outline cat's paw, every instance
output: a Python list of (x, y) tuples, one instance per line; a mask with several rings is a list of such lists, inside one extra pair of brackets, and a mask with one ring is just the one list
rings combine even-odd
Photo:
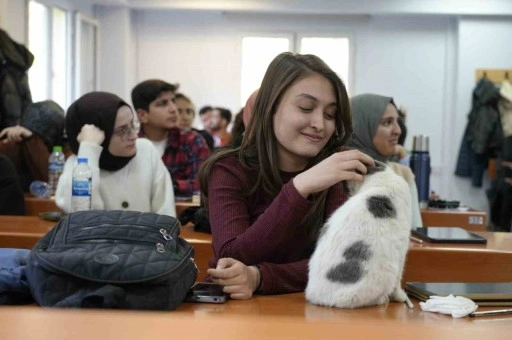
[(390, 300), (393, 301), (402, 302), (406, 301), (407, 297), (407, 295), (403, 289), (401, 288), (396, 288), (392, 293), (390, 296)]

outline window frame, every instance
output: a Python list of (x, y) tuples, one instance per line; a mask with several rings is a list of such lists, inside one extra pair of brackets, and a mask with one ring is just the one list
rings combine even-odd
[(93, 85), (95, 90), (99, 90), (99, 67), (98, 62), (100, 53), (99, 52), (99, 46), (100, 28), (97, 20), (84, 15), (77, 11), (74, 12), (74, 33), (73, 38), (74, 54), (74, 58), (72, 58), (73, 82), (73, 100), (75, 100), (84, 94), (83, 90), (81, 88), (81, 84), (82, 76), (81, 72), (82, 60), (81, 51), (82, 53), (81, 44), (82, 23), (85, 23), (93, 27), (95, 31), (94, 48), (94, 69), (93, 73), (94, 79)]

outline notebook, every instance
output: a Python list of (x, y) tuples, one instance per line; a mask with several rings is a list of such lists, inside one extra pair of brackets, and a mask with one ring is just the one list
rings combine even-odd
[(508, 283), (430, 283), (408, 282), (406, 285), (405, 290), (409, 295), (425, 302), (431, 296), (446, 296), (450, 294), (457, 296), (463, 296), (472, 300), (477, 304), (481, 306), (512, 306), (512, 282)]
[(483, 237), (459, 227), (425, 227), (419, 228), (412, 229), (411, 234), (421, 239), (429, 242), (438, 243), (467, 243), (486, 244), (487, 240)]

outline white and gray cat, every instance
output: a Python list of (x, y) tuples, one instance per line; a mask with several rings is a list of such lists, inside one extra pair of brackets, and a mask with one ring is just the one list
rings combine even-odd
[(412, 220), (410, 191), (407, 183), (390, 168), (383, 163), (379, 163), (374, 167), (368, 168), (368, 173), (362, 182), (349, 182), (348, 186), (352, 196), (346, 203), (336, 210), (323, 227), (318, 243), (309, 263), (309, 279), (305, 294), (307, 301), (314, 304), (342, 308), (352, 308), (384, 304), (390, 301), (406, 302), (411, 307), (410, 301), (400, 284), (407, 251)]

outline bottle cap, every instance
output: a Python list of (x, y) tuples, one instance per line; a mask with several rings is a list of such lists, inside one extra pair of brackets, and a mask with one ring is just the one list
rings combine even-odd
[(426, 152), (430, 151), (429, 150), (429, 137), (425, 135), (417, 135), (413, 137), (413, 151)]
[(78, 158), (77, 161), (78, 164), (83, 163), (87, 164), (88, 163), (88, 159), (86, 158)]
[(62, 146), (53, 146), (53, 152), (62, 152)]

